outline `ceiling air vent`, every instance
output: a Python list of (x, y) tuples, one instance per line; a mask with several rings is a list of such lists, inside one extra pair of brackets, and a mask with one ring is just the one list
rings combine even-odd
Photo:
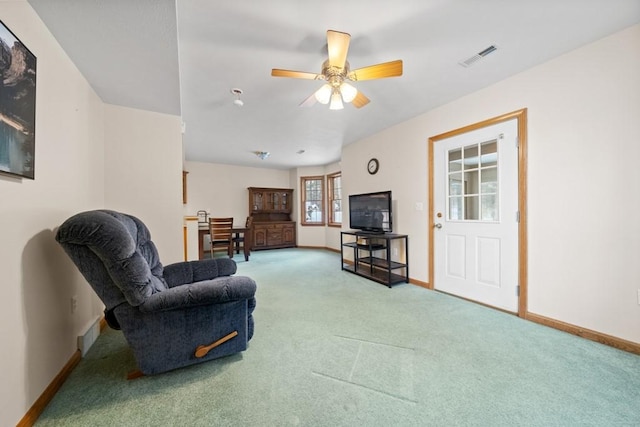
[(459, 62), (460, 65), (466, 68), (469, 67), (475, 63), (479, 60), (485, 57), (491, 53), (497, 50), (497, 46), (495, 45), (491, 45), (478, 53), (465, 60)]

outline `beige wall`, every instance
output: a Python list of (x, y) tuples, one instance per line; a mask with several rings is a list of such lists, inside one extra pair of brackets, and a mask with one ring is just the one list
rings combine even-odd
[[(331, 227), (325, 227), (325, 239), (324, 246), (331, 249), (340, 250), (340, 233), (342, 230), (341, 228)], [(337, 162), (327, 165), (324, 169), (324, 174), (327, 175), (338, 172), (341, 172), (341, 162)], [(348, 211), (345, 213), (343, 213), (343, 227), (348, 230)], [(343, 192), (343, 197), (346, 198), (348, 194)], [(343, 206), (347, 206), (344, 203), (346, 203), (344, 200), (343, 202)], [(341, 182), (344, 182), (343, 178)]]
[[(54, 239), (54, 233), (62, 221), (78, 211), (102, 207), (104, 202), (103, 130), (104, 106), (26, 2), (0, 2), (0, 18), (37, 57), (37, 87), (35, 180), (18, 179), (0, 175), (0, 270), (2, 274), (2, 309), (0, 313), (0, 378), (0, 426), (15, 426), (76, 350), (76, 338), (101, 314), (102, 306)], [(70, 305), (72, 295), (78, 297), (78, 309), (72, 315)]]
[[(635, 342), (640, 342), (640, 307), (638, 297), (640, 271), (639, 256), (640, 223), (633, 216), (640, 208), (640, 192), (635, 188), (640, 181), (640, 169), (636, 166), (640, 155), (640, 77), (640, 24), (591, 44), (351, 145), (343, 150), (342, 164), (345, 194), (391, 189), (394, 197), (394, 230), (410, 235), (411, 277), (423, 281), (428, 281), (427, 141), (429, 137), (522, 108), (528, 108), (529, 142), (528, 171), (529, 311), (538, 314)], [(371, 156), (381, 160), (380, 172), (374, 176), (367, 175), (364, 165)], [(424, 203), (425, 211), (416, 211), (415, 202)]]
[[(0, 312), (0, 378), (0, 425), (16, 425), (77, 350), (77, 335), (82, 335), (102, 314), (102, 304), (54, 239), (56, 229), (66, 218), (80, 211), (105, 207), (134, 213), (149, 225), (165, 264), (182, 259), (182, 213), (181, 190), (182, 151), (179, 118), (103, 104), (26, 1), (0, 2), (0, 15), (3, 21), (37, 57), (37, 87), (35, 181), (0, 175), (0, 237), (0, 266), (3, 288), (3, 308)], [(77, 298), (77, 309), (71, 313), (71, 297)]]
[(292, 188), (288, 170), (233, 166), (229, 165), (186, 161), (184, 167), (189, 172), (187, 176), (187, 189), (188, 199), (183, 211), (185, 215), (196, 215), (198, 210), (208, 210), (215, 217), (233, 217), (235, 224), (242, 225), (249, 213), (248, 203), (248, 187), (259, 187)]
[[(305, 214), (301, 210), (301, 191), (304, 191), (301, 187), (301, 178), (313, 176), (325, 176), (325, 167), (321, 166), (315, 167), (305, 167), (293, 169), (291, 172), (294, 187), (294, 201), (296, 208), (296, 214), (292, 219), (296, 221), (297, 229), (297, 242), (298, 246), (311, 247), (323, 247), (326, 245), (325, 230), (325, 226), (301, 226), (302, 220), (301, 215)], [(325, 207), (325, 220), (326, 218), (326, 205)], [(325, 194), (326, 192), (326, 181), (325, 183)]]
[(297, 168), (289, 170), (280, 170), (265, 168), (244, 167), (210, 163), (185, 161), (185, 170), (189, 172), (187, 176), (187, 189), (188, 199), (183, 211), (185, 215), (196, 215), (198, 210), (205, 210), (210, 211), (211, 215), (220, 217), (233, 216), (236, 224), (242, 224), (248, 214), (248, 187), (261, 187), (290, 188), (294, 189), (294, 201), (292, 218), (297, 224), (297, 242), (298, 246), (323, 247), (329, 247), (339, 250), (340, 229), (332, 227), (304, 227), (300, 225), (299, 211), (300, 177), (307, 176), (325, 175), (340, 171), (340, 163), (335, 163), (325, 166)]
[(105, 121), (107, 125), (105, 131), (105, 207), (135, 215), (146, 224), (158, 249), (163, 265), (184, 260), (182, 229), (183, 225), (182, 190), (182, 153), (181, 122), (179, 117), (110, 105), (105, 106)]
[[(297, 223), (297, 242), (299, 246), (314, 247), (326, 247), (340, 250), (340, 228), (324, 226), (301, 226), (301, 208), (300, 195), (302, 190), (300, 186), (302, 177), (315, 176), (325, 176), (332, 173), (340, 172), (340, 163), (336, 162), (325, 166), (313, 167), (304, 167), (292, 169), (291, 174), (295, 187), (295, 197), (296, 209), (294, 219)], [(325, 195), (328, 188), (326, 178), (325, 180)], [(327, 206), (325, 206), (325, 221), (327, 218)]]

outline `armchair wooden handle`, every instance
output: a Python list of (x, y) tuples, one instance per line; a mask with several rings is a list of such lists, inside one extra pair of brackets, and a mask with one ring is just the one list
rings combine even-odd
[(207, 355), (210, 350), (216, 347), (233, 338), (238, 335), (238, 331), (234, 331), (225, 336), (211, 344), (206, 346), (201, 345), (196, 348), (195, 355), (197, 358), (201, 358)]

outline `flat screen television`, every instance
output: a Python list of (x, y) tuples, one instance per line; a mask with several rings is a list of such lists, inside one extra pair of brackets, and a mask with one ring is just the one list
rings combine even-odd
[(381, 191), (372, 193), (349, 195), (349, 217), (351, 229), (360, 230), (373, 233), (389, 233), (393, 231), (392, 222), (392, 195), (391, 191)]

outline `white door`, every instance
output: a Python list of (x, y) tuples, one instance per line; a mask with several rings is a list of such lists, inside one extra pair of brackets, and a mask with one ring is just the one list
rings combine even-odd
[(434, 279), (434, 287), (439, 290), (513, 312), (518, 312), (518, 153), (517, 143), (518, 125), (517, 118), (437, 141), (434, 146)]

